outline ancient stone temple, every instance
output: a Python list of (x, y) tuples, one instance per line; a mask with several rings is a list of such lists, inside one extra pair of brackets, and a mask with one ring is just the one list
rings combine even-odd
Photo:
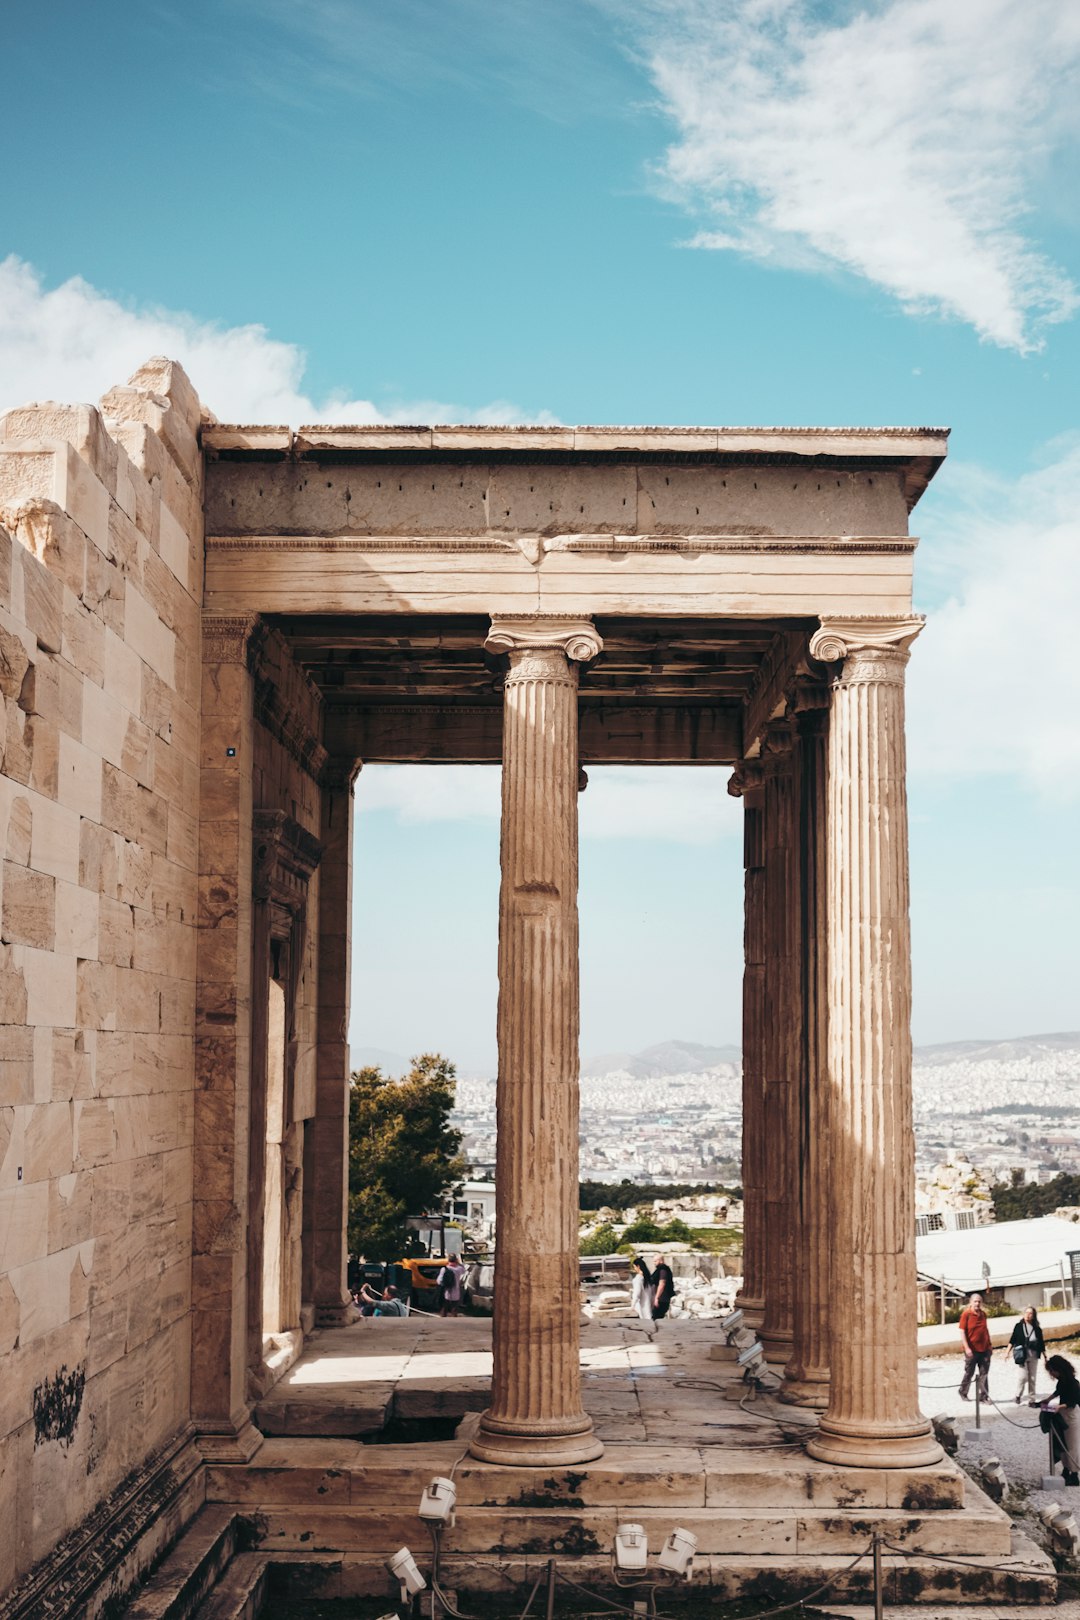
[[(235, 1523), (247, 1515), (247, 1585), (308, 1560), (305, 1591), (394, 1593), (384, 1561), (415, 1529), (415, 1486), (457, 1461), (459, 1585), (498, 1563), (513, 1584), (553, 1548), (601, 1580), (616, 1520), (688, 1524), (700, 1541), (695, 1578), (723, 1593), (805, 1591), (882, 1532), (895, 1593), (936, 1597), (958, 1589), (942, 1553), (968, 1558), (965, 1590), (1037, 1600), (1052, 1588), (1051, 1567), (944, 1457), (920, 1408), (916, 1366), (904, 676), (922, 621), (913, 613), (911, 511), (946, 453), (941, 429), (225, 427), (208, 416), (180, 368), (158, 359), (93, 407), (46, 404), (10, 411), (0, 426), (0, 686), (3, 696), (0, 1183), (0, 1617), (195, 1613), (239, 1543)], [(744, 1389), (716, 1334), (715, 1393), (687, 1394), (667, 1450), (651, 1455), (620, 1431), (603, 1345), (582, 1349), (577, 1264), (578, 1038), (577, 805), (584, 767), (613, 763), (725, 765), (745, 813), (744, 1149), (746, 1251), (743, 1301), (805, 1442), (739, 1450), (740, 1407), (722, 1389)], [(265, 1420), (280, 1380), (314, 1342), (330, 1354), (349, 1320), (344, 1268), (353, 797), (363, 764), (382, 761), (502, 763), (503, 796), (499, 927), (498, 1248), (490, 1391), (450, 1444), (364, 1447), (348, 1428), (298, 1436)], [(865, 1563), (843, 1589), (866, 1591)]]

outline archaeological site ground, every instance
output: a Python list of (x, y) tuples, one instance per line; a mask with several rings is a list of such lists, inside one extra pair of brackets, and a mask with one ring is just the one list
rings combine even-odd
[[(0, 421), (0, 685), (4, 702), (0, 958), (0, 1616), (2, 1620), (257, 1615), (262, 1604), (356, 1597), (383, 1615), (399, 1601), (386, 1561), (406, 1544), (429, 1575), (432, 1552), (416, 1506), (432, 1476), (454, 1475), (457, 1521), (442, 1533), (441, 1581), (468, 1613), (519, 1610), (548, 1563), (621, 1603), (610, 1552), (618, 1523), (645, 1525), (652, 1554), (676, 1526), (698, 1538), (691, 1581), (659, 1592), (662, 1613), (731, 1597), (867, 1596), (877, 1536), (890, 1597), (1046, 1601), (1054, 1567), (940, 1450), (917, 1391), (904, 684), (922, 622), (913, 612), (911, 512), (947, 453), (943, 429), (230, 427), (213, 420), (176, 364), (154, 359), (94, 407), (32, 404)], [(743, 1332), (758, 1335), (780, 1391), (757, 1397), (715, 1322), (672, 1323), (653, 1342), (635, 1326), (580, 1322), (578, 1274), (578, 795), (593, 764), (728, 766), (745, 818)], [(494, 1320), (352, 1322), (344, 1274), (353, 793), (365, 762), (502, 763), (497, 1228)]]

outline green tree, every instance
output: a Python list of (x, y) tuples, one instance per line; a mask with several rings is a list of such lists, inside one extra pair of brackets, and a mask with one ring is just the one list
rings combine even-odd
[(593, 1233), (580, 1239), (579, 1253), (584, 1256), (603, 1256), (618, 1252), (619, 1240), (612, 1225), (606, 1222), (597, 1227)]
[(437, 1054), (426, 1054), (414, 1059), (409, 1073), (400, 1079), (384, 1076), (378, 1067), (365, 1067), (351, 1076), (349, 1139), (349, 1247), (353, 1252), (384, 1260), (398, 1258), (405, 1245), (405, 1217), (430, 1210), (464, 1174), (465, 1164), (459, 1153), (462, 1135), (449, 1124), (455, 1096), (455, 1065)]

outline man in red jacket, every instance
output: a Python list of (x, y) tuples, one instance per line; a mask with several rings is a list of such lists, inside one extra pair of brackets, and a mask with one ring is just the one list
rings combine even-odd
[(977, 1371), (977, 1389), (980, 1400), (988, 1400), (988, 1378), (992, 1350), (990, 1333), (981, 1295), (973, 1293), (960, 1317), (959, 1326), (965, 1360), (963, 1376), (958, 1391), (963, 1400), (969, 1399), (969, 1390), (973, 1374)]

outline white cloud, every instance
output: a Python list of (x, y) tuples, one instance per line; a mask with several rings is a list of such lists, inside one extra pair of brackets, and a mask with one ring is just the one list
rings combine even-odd
[(943, 598), (914, 646), (908, 679), (909, 747), (912, 772), (955, 777), (1013, 776), (1051, 801), (1080, 799), (1080, 660), (1077, 656), (1076, 628), (1080, 621), (1080, 434), (1050, 446), (1043, 465), (1011, 483), (977, 467), (950, 468), (951, 502), (942, 514), (924, 524), (926, 576)]
[[(741, 831), (741, 811), (725, 789), (731, 771), (717, 768), (687, 767), (589, 767), (589, 786), (579, 800), (581, 839), (638, 838), (704, 846)], [(356, 800), (361, 813), (372, 810), (391, 811), (405, 824), (497, 819), (500, 812), (500, 773), (496, 767), (387, 765), (370, 767), (361, 773)]]
[(120, 303), (77, 276), (48, 291), (32, 266), (13, 255), (0, 262), (0, 410), (35, 399), (53, 398), (65, 402), (94, 402), (112, 385), (124, 381), (151, 355), (164, 354), (183, 363), (205, 405), (222, 421), (297, 425), (323, 423), (554, 421), (547, 413), (529, 416), (510, 403), (498, 401), (479, 408), (430, 400), (412, 401), (387, 411), (370, 401), (341, 394), (315, 400), (301, 390), (307, 357), (298, 345), (272, 338), (261, 324), (228, 327), (182, 312)]
[(1080, 60), (1080, 6), (1045, 0), (878, 0), (813, 6), (806, 0), (674, 0), (602, 0), (635, 29), (665, 109), (680, 131), (659, 169), (661, 184), (703, 220), (693, 246), (737, 251), (759, 260), (806, 268), (843, 268), (888, 291), (908, 312), (935, 312), (967, 322), (985, 339), (1025, 353), (1038, 345), (1041, 326), (1070, 317), (1080, 300), (1069, 277), (1036, 247), (1021, 228), (1049, 157), (1076, 135), (1080, 114), (1074, 79)]

